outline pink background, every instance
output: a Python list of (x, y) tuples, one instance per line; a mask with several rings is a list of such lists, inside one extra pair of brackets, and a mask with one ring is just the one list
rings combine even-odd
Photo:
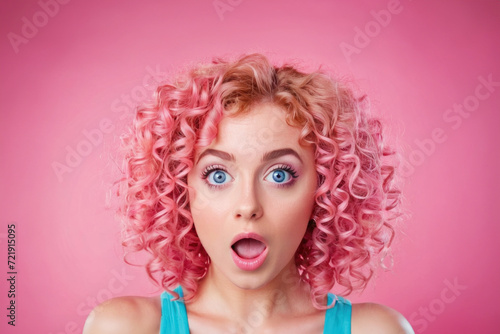
[[(79, 333), (94, 301), (122, 295), (152, 295), (157, 293), (142, 269), (124, 265), (119, 240), (119, 224), (106, 204), (107, 192), (117, 175), (112, 155), (124, 124), (122, 118), (133, 111), (132, 105), (151, 91), (154, 83), (148, 71), (169, 73), (184, 64), (221, 55), (263, 51), (275, 58), (301, 59), (313, 66), (324, 64), (335, 71), (357, 79), (360, 87), (370, 95), (375, 110), (392, 124), (392, 134), (397, 135), (404, 150), (406, 208), (413, 214), (398, 234), (394, 247), (394, 270), (381, 272), (362, 295), (350, 297), (354, 301), (377, 301), (397, 309), (409, 319), (418, 333), (494, 333), (499, 324), (500, 277), (499, 252), (500, 221), (494, 212), (500, 207), (499, 184), (500, 157), (498, 128), (500, 124), (500, 83), (486, 89), (478, 78), (500, 82), (500, 1), (367, 0), (350, 2), (330, 1), (199, 0), (177, 1), (62, 1), (56, 8), (54, 0), (1, 2), (1, 124), (1, 251), (0, 332), (5, 333)], [(17, 327), (7, 326), (6, 244), (8, 223), (17, 225)], [(469, 111), (462, 116), (448, 109), (465, 103)], [(217, 13), (214, 3), (227, 5), (225, 12)], [(53, 166), (67, 165), (65, 172), (57, 174)], [(72, 150), (78, 150), (85, 156), (70, 159)], [(351, 54), (341, 50), (350, 46)], [(367, 31), (364, 40), (359, 31)]]

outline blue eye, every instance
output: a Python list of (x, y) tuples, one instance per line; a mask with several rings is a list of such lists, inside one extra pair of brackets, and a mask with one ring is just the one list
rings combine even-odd
[(223, 185), (227, 183), (232, 180), (231, 176), (222, 168), (224, 167), (216, 166), (209, 166), (204, 170), (202, 174), (202, 178), (206, 180), (207, 184), (211, 187), (218, 187)]
[(221, 185), (219, 184), (224, 184), (228, 178), (228, 177), (227, 173), (221, 170), (216, 170), (208, 175), (208, 179), (210, 183)]
[(292, 178), (296, 178), (297, 177), (295, 171), (288, 167), (283, 167), (275, 169), (265, 178), (268, 181), (278, 184), (287, 184), (291, 182)]
[(272, 172), (272, 178), (274, 182), (281, 183), (287, 181), (291, 177), (289, 174), (282, 170), (276, 170)]

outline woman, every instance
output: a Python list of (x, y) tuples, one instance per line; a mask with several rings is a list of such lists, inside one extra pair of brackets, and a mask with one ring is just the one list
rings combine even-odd
[(263, 55), (252, 54), (231, 62), (217, 60), (210, 64), (196, 66), (182, 75), (173, 83), (158, 87), (155, 102), (138, 110), (132, 130), (124, 140), (127, 149), (122, 212), (126, 218), (123, 243), (131, 251), (147, 250), (152, 256), (146, 267), (148, 273), (165, 291), (160, 297), (123, 297), (112, 299), (95, 308), (86, 322), (84, 333), (386, 333), (414, 333), (407, 321), (396, 311), (378, 304), (354, 304), (329, 292), (336, 285), (344, 287), (346, 293), (365, 286), (372, 274), (370, 263), (390, 245), (393, 235), (391, 221), (398, 216), (399, 192), (393, 185), (394, 168), (388, 159), (392, 153), (383, 143), (380, 122), (367, 116), (363, 107), (363, 98), (357, 100), (350, 88), (320, 72), (303, 73), (291, 66), (272, 66)]

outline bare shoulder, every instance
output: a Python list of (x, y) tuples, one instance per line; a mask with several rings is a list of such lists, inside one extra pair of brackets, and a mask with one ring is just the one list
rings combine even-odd
[(161, 318), (161, 303), (159, 297), (131, 297), (121, 297), (110, 299), (95, 307), (89, 315), (84, 325), (83, 334), (129, 334), (136, 333), (155, 334), (159, 333)]
[(360, 303), (358, 304), (353, 304), (352, 311), (352, 334), (362, 334), (366, 333), (375, 334), (415, 334), (411, 326), (404, 316), (392, 308), (383, 305), (372, 303)]

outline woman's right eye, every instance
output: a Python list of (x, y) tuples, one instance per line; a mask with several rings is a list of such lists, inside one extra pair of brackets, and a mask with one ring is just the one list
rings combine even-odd
[(208, 179), (210, 183), (220, 185), (220, 184), (224, 184), (229, 178), (228, 174), (226, 172), (219, 170), (218, 170), (209, 174)]
[(207, 180), (206, 182), (211, 186), (221, 186), (231, 181), (232, 177), (225, 171), (221, 169), (214, 169), (208, 168), (203, 174), (203, 178)]

